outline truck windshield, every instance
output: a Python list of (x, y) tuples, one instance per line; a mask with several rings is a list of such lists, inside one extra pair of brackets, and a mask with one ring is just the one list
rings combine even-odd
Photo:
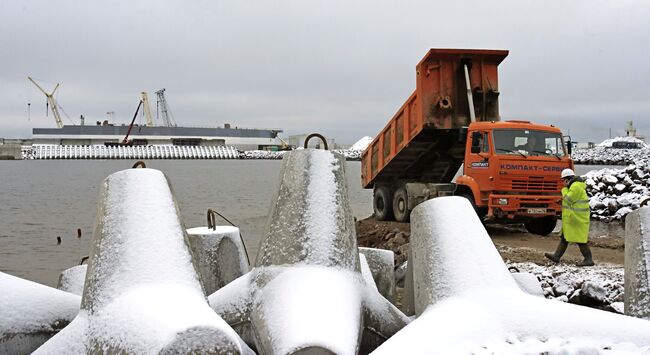
[(493, 130), (493, 137), (495, 154), (506, 155), (546, 156), (564, 157), (566, 154), (561, 135), (557, 133), (537, 130), (509, 129)]

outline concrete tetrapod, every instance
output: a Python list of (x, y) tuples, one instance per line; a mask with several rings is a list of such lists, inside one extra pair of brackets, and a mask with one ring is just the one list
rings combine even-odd
[(650, 207), (646, 206), (634, 211), (627, 215), (625, 225), (625, 271), (624, 310), (626, 315), (642, 318), (650, 320)]
[(0, 321), (0, 354), (27, 354), (35, 350), (72, 321), (79, 311), (79, 305), (82, 297), (76, 295), (0, 272)]
[(285, 154), (278, 191), (271, 206), (266, 235), (259, 250), (254, 268), (250, 272), (222, 288), (208, 298), (213, 309), (238, 331), (247, 342), (261, 354), (346, 354), (367, 353), (408, 323), (408, 319), (386, 299), (379, 294), (375, 285), (366, 282), (360, 271), (359, 251), (356, 244), (355, 226), (349, 205), (343, 157), (324, 150), (304, 149)]
[(419, 317), (377, 349), (375, 354), (488, 353), (556, 353), (562, 351), (572, 353), (596, 353), (608, 349), (640, 347), (650, 350), (650, 322), (644, 320), (542, 298), (524, 293), (516, 284), (469, 202), (462, 197), (440, 197), (420, 204), (411, 215), (411, 251), (409, 264), (413, 264), (414, 305), (416, 313)]
[(200, 227), (192, 228), (187, 230), (191, 250), (202, 284), (207, 295), (210, 295), (225, 285), (236, 279), (249, 271), (249, 266), (243, 243), (241, 241), (239, 228), (231, 226), (215, 226), (215, 230), (205, 227)]
[(185, 232), (174, 197), (166, 177), (159, 171), (151, 169), (129, 169), (109, 175), (103, 182), (93, 238), (93, 245), (86, 276), (80, 312), (73, 322), (37, 350), (38, 354), (99, 354), (108, 353), (159, 354), (168, 353), (237, 354), (251, 352), (237, 335), (209, 306), (193, 265)]
[(57, 289), (75, 294), (76, 295), (82, 296), (87, 269), (87, 265), (78, 265), (67, 269), (61, 272), (58, 283)]
[(365, 256), (372, 275), (373, 280), (376, 284), (380, 294), (393, 303), (395, 302), (395, 282), (394, 259), (394, 252), (389, 250), (363, 247), (359, 247), (359, 252)]

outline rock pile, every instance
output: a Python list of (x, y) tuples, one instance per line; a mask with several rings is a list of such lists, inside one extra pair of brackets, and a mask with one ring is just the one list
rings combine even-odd
[(390, 250), (394, 252), (395, 261), (395, 265), (402, 265), (408, 258), (408, 254), (410, 238), (410, 228), (409, 224), (394, 222), (378, 222), (371, 219), (365, 219), (356, 222), (357, 244), (361, 247), (377, 248)]
[(619, 149), (603, 147), (597, 147), (592, 149), (577, 149), (572, 152), (572, 158), (576, 164), (603, 165), (624, 165), (632, 163), (639, 160), (647, 160), (650, 153), (650, 148), (632, 149)]
[(650, 200), (650, 161), (642, 160), (637, 160), (637, 162), (629, 165), (623, 169), (603, 169), (595, 171), (591, 171), (584, 176), (587, 187), (587, 193), (590, 197), (590, 204), (592, 215), (592, 219), (602, 220), (608, 222), (615, 220), (621, 220), (630, 212), (637, 209), (642, 205)]
[[(523, 263), (507, 263), (508, 268), (514, 272), (527, 272), (533, 274), (540, 283), (545, 298), (589, 307), (622, 314), (624, 310), (624, 267), (610, 265), (606, 266), (600, 265), (590, 268), (582, 268), (568, 264), (562, 264), (543, 266), (528, 262)], [(397, 265), (395, 273), (397, 287), (404, 287), (408, 261)]]
[(281, 159), (286, 152), (287, 151), (275, 151), (255, 150), (250, 151), (244, 151), (240, 152), (239, 157), (241, 159)]
[(532, 263), (514, 263), (507, 265), (523, 272), (529, 272), (534, 274), (540, 282), (546, 298), (600, 309), (612, 312), (623, 314), (624, 298), (624, 271), (622, 267), (597, 265), (591, 268), (582, 268), (567, 264), (561, 264), (549, 266), (542, 266)]

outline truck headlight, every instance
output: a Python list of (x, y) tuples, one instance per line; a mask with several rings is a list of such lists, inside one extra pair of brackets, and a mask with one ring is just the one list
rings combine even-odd
[(497, 201), (498, 204), (501, 205), (507, 205), (508, 203), (508, 199), (504, 198), (499, 198)]

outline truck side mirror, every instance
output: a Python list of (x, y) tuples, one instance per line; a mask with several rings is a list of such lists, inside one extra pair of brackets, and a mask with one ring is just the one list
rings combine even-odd
[(570, 156), (572, 153), (572, 144), (573, 146), (570, 136), (564, 136), (565, 140), (566, 140), (567, 152)]
[(481, 149), (480, 145), (481, 143), (482, 133), (477, 131), (478, 132), (473, 132), (471, 136), (471, 153), (475, 154), (480, 153)]

